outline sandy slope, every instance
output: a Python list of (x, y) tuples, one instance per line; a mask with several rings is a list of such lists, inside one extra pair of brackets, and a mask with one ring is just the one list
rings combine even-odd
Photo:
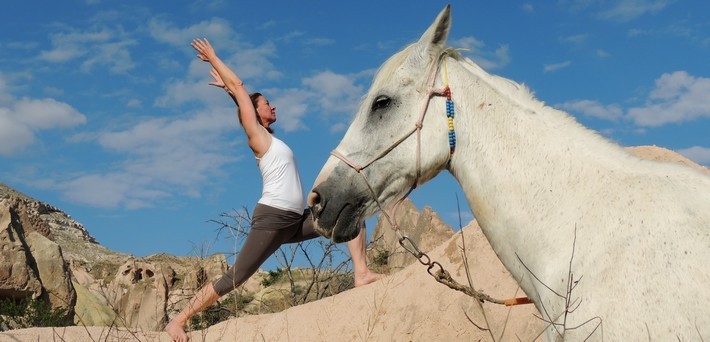
[[(533, 316), (536, 311), (531, 304), (511, 308), (489, 303), (483, 304), (483, 311), (472, 298), (436, 282), (427, 272), (425, 266), (416, 263), (376, 283), (347, 291), (336, 296), (292, 308), (280, 313), (243, 317), (220, 323), (205, 330), (190, 332), (192, 341), (425, 341), (466, 341), (491, 340), (489, 333), (481, 330), (468, 321), (467, 315), (480, 326), (485, 326), (484, 310), (497, 341), (502, 334), (504, 341), (516, 340), (531, 341), (543, 328), (543, 323)], [(488, 245), (479, 228), (475, 222), (464, 228), (467, 256), (476, 289), (483, 289), (492, 297), (505, 298), (523, 295)], [(155, 332), (131, 332), (100, 327), (70, 327), (66, 328), (37, 328), (18, 330), (0, 334), (0, 341), (50, 341), (54, 340), (77, 341), (169, 341), (167, 334)], [(440, 262), (458, 282), (465, 283), (466, 277), (461, 249), (461, 233), (429, 253), (432, 259)]]

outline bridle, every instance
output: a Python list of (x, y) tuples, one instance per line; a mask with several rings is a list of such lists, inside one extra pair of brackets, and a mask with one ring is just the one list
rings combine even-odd
[[(418, 120), (413, 128), (369, 161), (361, 165), (356, 163), (335, 149), (330, 154), (344, 162), (362, 176), (373, 198), (390, 225), (398, 236), (399, 244), (422, 264), (428, 267), (427, 271), (439, 282), (473, 297), (482, 302), (487, 301), (508, 306), (533, 303), (528, 297), (511, 298), (503, 300), (496, 299), (471, 287), (457, 283), (438, 261), (432, 261), (428, 255), (420, 250), (413, 240), (407, 236), (402, 234), (397, 224), (396, 217), (396, 211), (399, 206), (417, 186), (421, 173), (421, 131), (431, 98), (435, 96), (447, 96), (447, 113), (449, 128), (450, 153), (447, 165), (451, 162), (455, 149), (455, 135), (453, 123), (454, 113), (454, 108), (448, 83), (448, 74), (446, 68), (446, 57), (450, 50), (445, 50), (438, 57), (436, 62), (432, 65), (428, 81), (428, 91), (422, 105)], [(385, 156), (416, 132), (416, 176), (408, 191), (394, 204), (391, 215), (388, 214), (368, 180), (363, 170)], [(445, 88), (434, 88), (436, 77), (440, 65), (444, 66)], [(440, 269), (435, 273), (431, 271), (436, 267)]]
[[(404, 134), (403, 136), (366, 163), (359, 165), (335, 149), (330, 154), (341, 160), (362, 176), (379, 208), (393, 229), (398, 232), (398, 226), (396, 220), (396, 211), (399, 206), (417, 186), (421, 173), (421, 131), (430, 100), (434, 96), (446, 96), (448, 87), (448, 79), (446, 88), (435, 88), (434, 85), (436, 78), (437, 72), (442, 61), (445, 63), (445, 58), (448, 54), (448, 50), (441, 53), (431, 68), (428, 83), (428, 91), (420, 111), (418, 119), (414, 127)], [(394, 204), (391, 217), (387, 212), (369, 182), (363, 170), (371, 165), (376, 161), (384, 157), (403, 142), (413, 135), (416, 132), (416, 175), (414, 180), (408, 191), (398, 200)], [(454, 150), (452, 145), (449, 161)]]

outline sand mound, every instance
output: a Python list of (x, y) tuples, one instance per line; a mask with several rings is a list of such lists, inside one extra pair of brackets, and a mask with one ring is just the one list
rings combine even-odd
[[(467, 316), (479, 326), (486, 326), (484, 311), (495, 339), (531, 341), (543, 328), (543, 323), (532, 315), (537, 312), (532, 305), (509, 307), (487, 303), (480, 306), (473, 298), (440, 284), (427, 273), (427, 267), (416, 263), (374, 284), (350, 290), (335, 296), (289, 309), (279, 313), (242, 317), (220, 323), (205, 330), (190, 332), (191, 341), (221, 341), (226, 340), (249, 341), (416, 341), (462, 341), (491, 340), (489, 332), (483, 331), (470, 322)], [(524, 296), (496, 256), (476, 223), (473, 222), (463, 229), (468, 261), (474, 286), (497, 298)], [(121, 340), (169, 341), (167, 334), (155, 332), (131, 332), (103, 327), (69, 327), (65, 328), (35, 328), (12, 331), (0, 336), (0, 340), (17, 341), (32, 341), (59, 338), (69, 341)], [(466, 284), (466, 274), (462, 252), (462, 233), (457, 234), (428, 255), (439, 263), (459, 282)]]

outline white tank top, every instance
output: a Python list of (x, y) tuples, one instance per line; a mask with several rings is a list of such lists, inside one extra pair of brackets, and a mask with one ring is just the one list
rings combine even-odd
[(284, 142), (272, 136), (272, 141), (269, 148), (265, 154), (258, 160), (258, 164), (261, 171), (263, 182), (262, 198), (257, 202), (276, 208), (302, 214), (305, 207), (305, 199), (299, 174), (296, 161), (292, 151)]

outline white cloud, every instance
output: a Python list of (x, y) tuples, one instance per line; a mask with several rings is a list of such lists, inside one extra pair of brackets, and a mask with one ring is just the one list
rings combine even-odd
[(323, 38), (314, 38), (307, 40), (305, 43), (305, 45), (319, 46), (323, 46), (332, 45), (335, 43), (335, 39)]
[(356, 111), (361, 97), (364, 92), (363, 87), (354, 84), (355, 80), (354, 77), (334, 73), (330, 71), (325, 71), (314, 76), (303, 80), (303, 84), (309, 88), (315, 94), (320, 107), (326, 115), (334, 113), (351, 113)]
[(4, 44), (0, 44), (3, 48), (7, 48), (23, 50), (31, 50), (36, 49), (39, 45), (40, 44), (36, 42), (26, 41), (21, 41), (19, 42), (11, 42)]
[(137, 99), (134, 98), (127, 101), (126, 106), (130, 108), (141, 108), (142, 106), (142, 102), (138, 99)]
[[(185, 79), (166, 82), (164, 94), (155, 99), (154, 105), (158, 107), (174, 107), (195, 101), (200, 102), (211, 108), (216, 107), (222, 107), (225, 103), (229, 104), (231, 100), (229, 98), (222, 89), (209, 85), (210, 82), (214, 81), (209, 72), (211, 68), (209, 64), (200, 60), (195, 58), (188, 67), (187, 75)], [(248, 79), (243, 79), (249, 91), (254, 91), (249, 83)]]
[(274, 20), (266, 20), (268, 21), (264, 21), (261, 25), (257, 26), (257, 29), (260, 30), (267, 30), (272, 28), (276, 26), (276, 21)]
[(44, 94), (50, 97), (59, 97), (63, 95), (64, 95), (64, 89), (53, 87), (45, 87), (43, 90)]
[(135, 65), (132, 60), (128, 47), (137, 43), (131, 40), (124, 40), (124, 41), (101, 44), (95, 47), (94, 53), (86, 60), (81, 65), (82, 70), (88, 72), (95, 66), (107, 66), (109, 71), (115, 74), (124, 73), (132, 69)]
[(0, 105), (7, 103), (13, 100), (14, 97), (10, 94), (10, 91), (5, 80), (2, 78), (2, 74), (0, 74)]
[(588, 7), (593, 5), (595, 3), (603, 1), (601, 0), (560, 0), (559, 2), (566, 5), (570, 6), (572, 9), (576, 11), (588, 8)]
[(668, 74), (663, 74), (655, 83), (655, 87), (650, 94), (645, 106), (628, 109), (628, 118), (634, 121), (637, 125), (654, 127), (672, 123), (677, 123), (690, 121), (700, 118), (710, 118), (710, 78), (695, 77), (682, 70)]
[(465, 49), (469, 49), (470, 51), (475, 52), (481, 49), (485, 46), (485, 43), (479, 40), (472, 36), (468, 36), (452, 41), (452, 45)]
[[(340, 117), (349, 119), (351, 114), (355, 112), (364, 92), (363, 87), (355, 84), (358, 78), (371, 76), (371, 72), (352, 75), (337, 74), (330, 71), (325, 71), (302, 80), (303, 88), (275, 89), (261, 89), (253, 87), (249, 82), (245, 81), (249, 91), (258, 91), (268, 97), (270, 102), (277, 107), (277, 129), (283, 129), (286, 133), (309, 128), (304, 122), (304, 118), (308, 115), (317, 112), (322, 112), (329, 117)], [(203, 62), (195, 61), (191, 66), (188, 74), (190, 79), (203, 75), (207, 76), (195, 81), (177, 81), (169, 84), (164, 95), (157, 99), (155, 104), (162, 107), (175, 106), (194, 101), (201, 101), (209, 107), (221, 106), (229, 101), (223, 91), (207, 85), (211, 80), (208, 74), (209, 66)], [(242, 56), (237, 56), (233, 59), (241, 60)], [(244, 67), (239, 67), (235, 70), (248, 69)]]
[(212, 79), (205, 79), (194, 81), (178, 81), (170, 82), (166, 87), (165, 94), (156, 99), (154, 105), (158, 107), (175, 107), (187, 103), (195, 101), (204, 102), (208, 107), (221, 106), (230, 101), (228, 96), (221, 89), (207, 85)]
[(134, 175), (123, 173), (110, 173), (106, 174), (91, 174), (83, 175), (57, 186), (63, 192), (65, 197), (74, 202), (88, 205), (93, 207), (108, 208), (113, 208), (124, 207), (128, 209), (137, 209), (151, 206), (154, 201), (167, 197), (167, 194), (163, 192), (145, 189), (149, 180), (136, 178)]
[(486, 49), (485, 43), (471, 36), (469, 36), (456, 40), (452, 41), (452, 45), (464, 49), (466, 49), (461, 52), (468, 56), (480, 66), (487, 70), (499, 69), (509, 64), (511, 60), (509, 46), (506, 44), (501, 45), (495, 50)]
[(361, 77), (370, 76), (371, 72), (349, 75), (339, 74), (329, 71), (325, 71), (302, 80), (303, 88), (279, 89), (269, 89), (264, 92), (269, 100), (277, 109), (277, 129), (282, 129), (287, 132), (305, 129), (309, 127), (303, 120), (306, 116), (316, 112), (321, 112), (325, 116), (336, 121), (335, 126), (341, 126), (341, 121), (350, 119), (352, 114), (356, 111), (364, 91), (362, 86), (354, 84)]
[(534, 7), (533, 5), (529, 3), (526, 3), (521, 6), (521, 8), (522, 10), (529, 13), (533, 13), (534, 11)]
[(42, 51), (40, 54), (40, 59), (50, 62), (57, 63), (65, 62), (83, 55), (86, 53), (84, 50), (75, 46), (60, 46), (48, 51)]
[(600, 18), (604, 19), (620, 21), (628, 21), (649, 13), (654, 14), (660, 11), (672, 3), (674, 0), (617, 0), (612, 8), (602, 11), (599, 15)]
[(34, 133), (26, 126), (21, 124), (16, 121), (12, 120), (10, 113), (6, 108), (0, 108), (0, 156), (8, 156), (13, 155), (30, 145), (35, 141)]
[(627, 31), (626, 35), (630, 38), (638, 38), (642, 37), (648, 39), (668, 39), (669, 37), (675, 40), (681, 40), (689, 43), (696, 47), (705, 48), (710, 47), (710, 41), (705, 30), (696, 26), (683, 21), (684, 22), (675, 22), (669, 25), (648, 27), (642, 29), (638, 28), (632, 28)]
[(66, 197), (76, 202), (98, 207), (131, 209), (155, 206), (156, 201), (180, 194), (199, 198), (202, 186), (221, 178), (225, 173), (224, 166), (237, 160), (233, 154), (231, 133), (235, 128), (234, 114), (223, 108), (220, 110), (211, 110), (180, 118), (153, 118), (139, 122), (123, 130), (101, 132), (97, 134), (82, 136), (81, 141), (94, 141), (104, 149), (124, 156), (123, 161), (108, 172), (84, 173), (53, 186), (63, 191)]
[(578, 113), (588, 117), (593, 117), (605, 120), (616, 121), (624, 116), (622, 108), (616, 105), (604, 105), (596, 101), (588, 100), (575, 100), (573, 101), (569, 101), (555, 106), (555, 107), (569, 112)]
[(61, 32), (50, 35), (53, 48), (52, 50), (44, 51), (40, 52), (40, 58), (46, 61), (58, 63), (65, 62), (84, 55), (87, 53), (87, 49), (94, 45), (104, 43), (114, 38), (114, 34), (106, 29), (94, 31), (85, 32), (69, 29), (68, 32)]
[(601, 49), (597, 49), (595, 52), (596, 56), (601, 58), (605, 58), (610, 56), (610, 54), (606, 51)]
[(43, 130), (57, 128), (65, 128), (77, 126), (86, 122), (86, 117), (68, 104), (51, 99), (34, 99), (22, 98), (14, 103), (11, 114), (17, 122), (35, 130)]
[(649, 13), (656, 14), (677, 0), (619, 0), (615, 1), (597, 0), (560, 0), (561, 4), (566, 5), (574, 12), (595, 10), (597, 18), (605, 20), (625, 21), (629, 21)]
[(563, 42), (572, 44), (578, 46), (582, 45), (588, 40), (589, 36), (589, 34), (579, 34), (575, 35), (562, 37), (560, 37), (560, 41)]
[(224, 7), (226, 4), (225, 0), (197, 0), (191, 4), (192, 11), (199, 11), (201, 12), (205, 10), (218, 10)]
[(128, 47), (137, 44), (134, 40), (127, 38), (127, 34), (120, 30), (112, 30), (105, 28), (87, 31), (81, 31), (70, 28), (63, 32), (56, 33), (51, 35), (52, 49), (40, 52), (39, 59), (53, 63), (62, 63), (81, 58), (86, 58), (81, 64), (81, 69), (86, 72), (91, 71), (94, 66), (106, 66), (111, 73), (123, 73), (132, 69), (135, 65), (132, 60)]
[(315, 94), (307, 90), (297, 89), (288, 89), (286, 90), (274, 91), (275, 94), (273, 98), (269, 98), (270, 103), (276, 106), (277, 120), (277, 129), (282, 129), (287, 132), (289, 132), (308, 128), (303, 121), (303, 119), (313, 107), (310, 103), (315, 96)]
[[(475, 219), (475, 218), (472, 212), (468, 210), (465, 210), (460, 212), (456, 211), (452, 211), (446, 212), (441, 213), (441, 216), (448, 218), (447, 222), (459, 222), (459, 218), (464, 227), (469, 222)], [(457, 230), (463, 227), (456, 227)]]
[(36, 142), (36, 133), (40, 131), (74, 127), (86, 123), (86, 117), (68, 104), (50, 98), (38, 99), (31, 99), (27, 98), (17, 99), (8, 93), (4, 80), (0, 79), (0, 155), (5, 156), (15, 155)]
[(544, 64), (543, 69), (544, 73), (552, 72), (568, 67), (571, 65), (571, 61), (566, 61), (564, 62), (552, 64)]
[(259, 80), (275, 80), (279, 79), (284, 75), (271, 63), (270, 58), (276, 57), (276, 47), (273, 43), (267, 42), (260, 46), (252, 48), (246, 48), (239, 51), (235, 54), (229, 57), (226, 61), (230, 66), (235, 66), (235, 72), (241, 77), (246, 80), (252, 79)]
[(215, 18), (208, 21), (204, 21), (185, 28), (178, 28), (172, 23), (159, 18), (154, 18), (148, 24), (148, 29), (151, 36), (156, 40), (170, 45), (184, 47), (189, 47), (190, 42), (196, 38), (206, 38), (212, 42), (220, 42), (227, 43), (234, 34), (229, 24), (226, 20)]
[(358, 75), (349, 76), (326, 71), (303, 80), (304, 89), (269, 90), (275, 95), (269, 101), (277, 107), (278, 126), (288, 132), (309, 128), (304, 122), (304, 118), (313, 112), (322, 112), (325, 116), (337, 119), (342, 119), (356, 111), (361, 96), (364, 90), (362, 86), (354, 85)]
[(702, 118), (710, 118), (710, 97), (706, 96), (710, 93), (710, 78), (696, 77), (690, 75), (684, 71), (664, 74), (655, 81), (655, 86), (648, 96), (645, 105), (628, 109), (625, 115), (620, 105), (606, 105), (590, 100), (574, 100), (557, 105), (554, 107), (573, 112), (577, 112), (587, 116), (613, 121), (623, 118), (634, 122), (642, 131), (644, 127), (656, 127), (668, 124), (687, 122)]
[(302, 31), (300, 31), (296, 30), (298, 31), (293, 31), (289, 32), (282, 36), (277, 39), (280, 41), (287, 42), (291, 42), (297, 38), (301, 38), (306, 34)]
[[(213, 139), (207, 132), (220, 132), (231, 122), (224, 111), (220, 113), (204, 113), (187, 118), (152, 118), (138, 123), (126, 130), (102, 133), (97, 139), (99, 144), (103, 147), (114, 151), (128, 153), (134, 155), (158, 155), (183, 148), (197, 142)], [(201, 137), (202, 133), (206, 136)]]
[(348, 125), (347, 124), (343, 122), (340, 122), (335, 124), (330, 127), (330, 133), (334, 133), (345, 132), (348, 127)]
[[(227, 22), (221, 19), (213, 19), (209, 21), (204, 21), (186, 28), (177, 27), (173, 23), (160, 19), (153, 19), (149, 24), (149, 30), (152, 37), (157, 40), (171, 45), (183, 47), (190, 51), (195, 52), (189, 45), (193, 39), (203, 37), (208, 38), (222, 60), (229, 67), (244, 81), (250, 92), (261, 91), (258, 87), (261, 82), (280, 79), (283, 75), (269, 60), (276, 56), (276, 46), (270, 42), (254, 47), (231, 40), (235, 35)], [(159, 97), (155, 100), (154, 105), (162, 107), (178, 106), (182, 104), (197, 101), (202, 102), (211, 107), (217, 103), (222, 104), (229, 100), (224, 93), (213, 87), (207, 85), (213, 81), (209, 73), (210, 65), (194, 57), (188, 68), (186, 79), (173, 81), (167, 83), (164, 95)]]
[(677, 152), (694, 161), (699, 164), (703, 165), (710, 166), (710, 147), (692, 146), (692, 147), (684, 149), (677, 150)]
[[(277, 108), (277, 128), (289, 132), (308, 128), (303, 119), (311, 113), (322, 111), (329, 116), (354, 113), (363, 92), (363, 87), (354, 84), (359, 75), (340, 75), (327, 71), (302, 80), (303, 88), (268, 89), (259, 86), (282, 78), (283, 74), (270, 61), (277, 56), (277, 46), (270, 40), (258, 46), (238, 42), (222, 43), (234, 34), (226, 22), (219, 20), (206, 21), (186, 28), (180, 28), (167, 21), (155, 19), (149, 24), (152, 37), (160, 41), (174, 45), (183, 45), (197, 37), (208, 36), (222, 59), (244, 82), (250, 92), (258, 91), (265, 94)], [(155, 101), (155, 105), (163, 107), (180, 105), (185, 103), (197, 101), (205, 103), (208, 107), (225, 103), (226, 95), (207, 85), (212, 80), (209, 74), (210, 65), (196, 59), (190, 65), (185, 79), (167, 83), (165, 94)], [(309, 41), (308, 44), (328, 44), (332, 42), (322, 40), (317, 42)], [(213, 32), (212, 36), (199, 32)], [(214, 43), (219, 39), (221, 43)]]

